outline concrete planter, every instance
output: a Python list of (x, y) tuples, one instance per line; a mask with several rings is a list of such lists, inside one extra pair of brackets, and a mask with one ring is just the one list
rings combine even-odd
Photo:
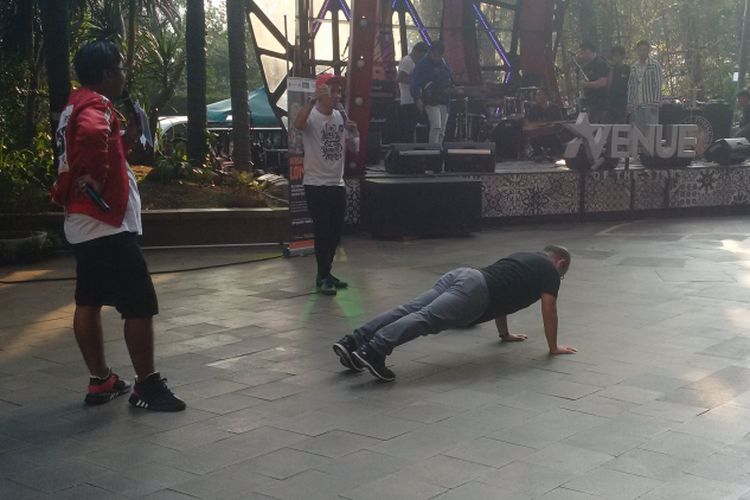
[(54, 247), (48, 236), (47, 232), (43, 231), (0, 231), (0, 264), (30, 263), (39, 261), (51, 255), (54, 251)]
[[(189, 209), (144, 211), (142, 215), (144, 230), (142, 246), (215, 245), (263, 243), (276, 243), (288, 241), (289, 231), (289, 212), (287, 208), (250, 208), (246, 209)], [(39, 228), (53, 234), (62, 236), (64, 214), (51, 212), (40, 214), (0, 214), (0, 231), (27, 231), (31, 228)]]

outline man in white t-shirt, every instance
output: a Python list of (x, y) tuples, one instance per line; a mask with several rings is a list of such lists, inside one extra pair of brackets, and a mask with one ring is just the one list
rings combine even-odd
[(397, 81), (399, 85), (400, 97), (399, 119), (400, 125), (400, 133), (401, 141), (407, 143), (414, 142), (414, 132), (419, 114), (415, 101), (411, 93), (410, 87), (412, 74), (417, 63), (427, 54), (428, 46), (423, 42), (418, 42), (412, 49), (411, 53), (403, 57), (398, 66), (398, 70)]
[(313, 220), (317, 266), (316, 288), (323, 294), (332, 295), (349, 285), (331, 274), (333, 260), (343, 232), (346, 201), (343, 177), (346, 148), (355, 153), (359, 151), (359, 133), (356, 123), (348, 119), (340, 101), (345, 81), (343, 77), (328, 73), (317, 76), (315, 93), (295, 117), (294, 126), (302, 132), (304, 155), (304, 176), (303, 181), (308, 209)]

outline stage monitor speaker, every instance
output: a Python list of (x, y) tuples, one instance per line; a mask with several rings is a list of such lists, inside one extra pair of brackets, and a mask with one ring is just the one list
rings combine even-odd
[(495, 143), (489, 142), (450, 142), (443, 145), (445, 157), (445, 172), (495, 173)]
[(443, 163), (443, 154), (441, 145), (437, 144), (407, 143), (394, 143), (386, 154), (385, 163), (385, 168), (387, 173), (406, 175), (423, 174), (428, 171), (437, 172), (441, 172)]
[(721, 165), (725, 165), (740, 164), (750, 157), (750, 142), (745, 138), (725, 138), (716, 141), (708, 147), (705, 153), (705, 158), (709, 161), (715, 162)]
[(496, 143), (496, 155), (498, 159), (513, 160), (518, 160), (524, 144), (525, 144), (525, 138), (522, 126), (522, 120), (510, 119), (506, 119), (497, 124), (490, 134), (490, 138)]

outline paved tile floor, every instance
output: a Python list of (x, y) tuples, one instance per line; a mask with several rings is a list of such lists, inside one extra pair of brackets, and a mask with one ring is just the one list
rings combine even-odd
[[(750, 293), (750, 221), (743, 218), (715, 218), (488, 230), (471, 238), (384, 242), (349, 237), (335, 269), (354, 286), (334, 299), (310, 294), (314, 259), (278, 260), (155, 276), (162, 312), (158, 318), (158, 365), (190, 409), (177, 415), (154, 414), (129, 407), (124, 397), (98, 409), (81, 404), (87, 376), (71, 333), (72, 281), (0, 286), (0, 499), (113, 499), (429, 499), (750, 499)], [(561, 341), (579, 348), (577, 356), (548, 357), (537, 305), (510, 318), (512, 331), (530, 334), (527, 343), (501, 345), (491, 324), (417, 340), (396, 350), (390, 361), (399, 378), (394, 384), (377, 383), (368, 375), (342, 372), (329, 344), (368, 317), (427, 288), (442, 272), (460, 265), (482, 265), (517, 249), (538, 249), (550, 241), (570, 246), (575, 259), (560, 294)], [(147, 255), (155, 272), (235, 261), (266, 255), (266, 249), (150, 251)], [(109, 361), (123, 376), (131, 374), (118, 316), (109, 310), (104, 317)], [(33, 268), (0, 269), (1, 280), (59, 278), (70, 274), (70, 260), (62, 257)]]

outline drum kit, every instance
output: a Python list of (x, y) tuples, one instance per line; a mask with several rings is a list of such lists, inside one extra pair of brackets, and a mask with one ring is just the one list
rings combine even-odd
[(495, 142), (497, 155), (500, 159), (519, 159), (524, 148), (526, 140), (523, 130), (523, 126), (529, 107), (533, 103), (538, 87), (521, 87), (516, 94), (498, 96), (484, 88), (464, 87), (457, 87), (451, 100), (447, 139), (451, 141)]

